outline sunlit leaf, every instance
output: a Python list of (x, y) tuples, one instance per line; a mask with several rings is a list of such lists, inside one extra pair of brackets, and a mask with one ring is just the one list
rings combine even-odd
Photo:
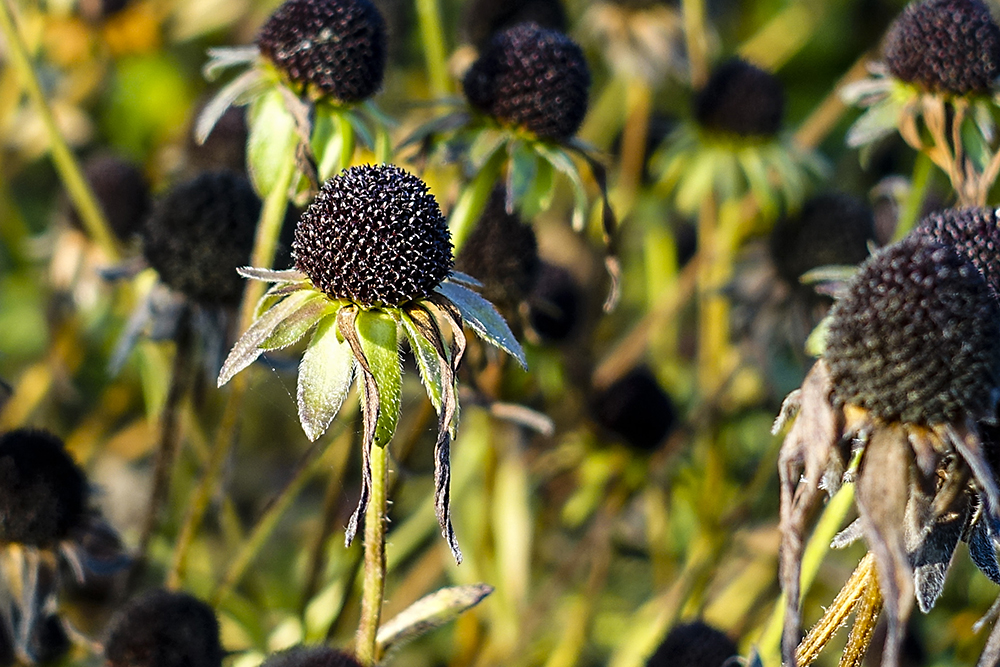
[(527, 367), (523, 349), (512, 333), (504, 319), (488, 301), (478, 294), (460, 285), (445, 281), (435, 289), (450, 300), (459, 310), (465, 322), (483, 339), (514, 357), (523, 368)]
[(436, 349), (418, 329), (416, 325), (405, 312), (401, 314), (400, 319), (409, 341), (424, 385), (429, 399), (434, 407), (436, 412), (440, 413), (442, 406), (442, 398), (443, 392), (440, 359)]
[(242, 276), (246, 278), (259, 280), (267, 282), (290, 282), (302, 280), (306, 278), (305, 274), (296, 269), (274, 270), (270, 269), (246, 266), (248, 267), (238, 267), (237, 272)]
[(338, 337), (336, 319), (331, 317), (320, 323), (301, 361), (299, 369), (297, 395), (299, 419), (303, 429), (310, 441), (314, 441), (325, 432), (336, 415), (348, 393), (353, 379), (355, 357), (349, 344)]
[(382, 625), (377, 634), (377, 641), (382, 654), (430, 631), (452, 621), (462, 613), (473, 607), (494, 591), (493, 587), (485, 584), (477, 584), (440, 589), (418, 600), (399, 614)]
[(260, 72), (255, 69), (250, 69), (223, 87), (202, 110), (197, 119), (194, 136), (197, 144), (203, 144), (223, 114), (234, 104), (242, 101), (260, 87), (262, 80)]
[(305, 300), (297, 310), (282, 320), (267, 339), (260, 344), (260, 348), (267, 351), (284, 348), (294, 344), (316, 325), (323, 318), (334, 313), (341, 303), (332, 301), (323, 294), (312, 292), (313, 297)]
[(375, 441), (375, 446), (384, 447), (391, 440), (398, 422), (401, 402), (401, 372), (398, 349), (396, 321), (385, 313), (375, 310), (358, 312), (356, 327), (361, 347), (366, 357), (377, 387), (379, 403)]
[(271, 89), (257, 98), (250, 106), (248, 116), (249, 134), (247, 150), (247, 158), (251, 179), (260, 197), (265, 198), (275, 186), (279, 175), (290, 154), (294, 151), (297, 140), (295, 121), (293, 116), (287, 109), (281, 92), (276, 89)]

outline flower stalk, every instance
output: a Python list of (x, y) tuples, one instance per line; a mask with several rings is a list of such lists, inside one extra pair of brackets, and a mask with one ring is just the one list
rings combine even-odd
[(371, 494), (365, 520), (364, 547), (364, 568), (362, 594), (361, 619), (357, 633), (355, 650), (360, 661), (366, 666), (375, 665), (379, 662), (377, 634), (381, 619), (386, 573), (385, 538), (387, 521), (388, 447), (373, 447), (371, 454)]

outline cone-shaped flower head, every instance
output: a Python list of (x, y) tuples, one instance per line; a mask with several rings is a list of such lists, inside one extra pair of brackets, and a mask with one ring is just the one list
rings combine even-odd
[(967, 257), (981, 273), (995, 297), (1000, 297), (1000, 219), (996, 209), (971, 207), (958, 209), (948, 209), (931, 214), (919, 224), (918, 233), (926, 235), (943, 244), (952, 246), (961, 254)]
[(833, 265), (856, 265), (869, 256), (868, 245), (876, 239), (874, 214), (871, 208), (862, 201), (845, 193), (830, 192), (812, 197), (804, 205), (799, 215), (779, 221), (773, 229), (770, 241), (772, 257), (780, 278), (793, 285), (798, 284), (800, 276), (817, 267)]
[(425, 297), (450, 274), (454, 263), (448, 225), (435, 199), (421, 179), (393, 165), (352, 167), (326, 182), (298, 223), (293, 244), (293, 255), (296, 267), (310, 278), (314, 286), (332, 298), (348, 300), (363, 306), (396, 306)]
[(287, 0), (266, 22), (257, 38), (257, 44), (262, 54), (295, 84), (312, 86), (341, 102), (358, 102), (369, 98), (381, 87), (387, 58), (386, 29), (383, 17), (369, 0)]
[(835, 403), (863, 407), (879, 420), (932, 426), (947, 423), (964, 423), (968, 416), (985, 414), (1000, 376), (1000, 346), (997, 339), (1000, 328), (1000, 308), (974, 264), (952, 248), (920, 235), (913, 235), (875, 255), (863, 265), (833, 309), (825, 357), (831, 373)]
[(701, 126), (710, 130), (747, 137), (768, 137), (776, 135), (781, 127), (784, 111), (784, 93), (782, 84), (775, 76), (738, 58), (733, 58), (716, 67), (705, 86), (697, 95), (694, 102), (695, 117)]
[(933, 91), (961, 95), (987, 92), (1000, 73), (1000, 29), (994, 22), (986, 4), (980, 0), (930, 0), (909, 5), (889, 28), (884, 47), (884, 57), (890, 71), (897, 78)]
[(630, 371), (599, 394), (594, 401), (594, 415), (599, 424), (622, 438), (630, 445), (639, 450), (650, 451), (656, 448), (667, 436), (676, 425), (677, 413), (673, 403), (650, 370), (644, 367), (639, 367)]
[(243, 177), (230, 172), (209, 172), (176, 186), (157, 205), (145, 224), (142, 233), (145, 258), (156, 269), (164, 283), (198, 303), (209, 304), (233, 304), (239, 301), (244, 285), (235, 268), (248, 264), (252, 248), (261, 205), (250, 183)]
[(738, 655), (738, 650), (734, 642), (724, 633), (700, 621), (678, 625), (673, 629), (646, 663), (646, 667), (721, 667), (728, 659)]
[(522, 23), (533, 22), (544, 28), (565, 32), (567, 28), (567, 19), (565, 9), (561, 0), (515, 0), (504, 2), (493, 0), (473, 0), (466, 4), (463, 14), (463, 31), (465, 40), (479, 49), (486, 48), (495, 33)]
[[(149, 186), (146, 177), (138, 166), (132, 162), (112, 155), (97, 155), (87, 160), (84, 166), (84, 174), (100, 205), (111, 230), (119, 240), (126, 241), (138, 231), (150, 207)], [(83, 229), (83, 225), (75, 208), (71, 208), (69, 218), (71, 224), (78, 229)]]
[(36, 547), (49, 547), (67, 537), (69, 531), (80, 522), (86, 510), (88, 494), (87, 482), (84, 474), (65, 450), (62, 441), (48, 432), (22, 429), (9, 432), (0, 438), (0, 542), (15, 542)]
[(263, 663), (262, 667), (361, 667), (360, 663), (353, 655), (325, 646), (311, 646), (301, 645), (280, 652), (271, 656)]
[(155, 590), (131, 601), (122, 608), (112, 622), (105, 648), (105, 659), (108, 667), (219, 667), (224, 654), (219, 641), (219, 625), (212, 607), (187, 594)]
[(493, 194), (476, 227), (468, 238), (456, 262), (456, 268), (483, 283), (482, 295), (491, 302), (513, 306), (525, 299), (535, 282), (540, 266), (536, 238), (533, 228), (525, 223), (515, 214), (508, 214), (505, 208), (505, 197), (502, 189), (497, 189)]
[(565, 140), (571, 138), (579, 128), (586, 114), (590, 81), (590, 74), (583, 52), (577, 44), (560, 32), (544, 29), (533, 23), (525, 23), (496, 34), (485, 51), (467, 72), (463, 84), (466, 97), (474, 107), (501, 122), (522, 127), (545, 139)]
[(561, 342), (569, 338), (576, 330), (581, 318), (583, 308), (581, 290), (570, 272), (561, 267), (543, 262), (536, 282), (529, 299), (529, 318), (532, 329), (543, 339), (549, 342)]

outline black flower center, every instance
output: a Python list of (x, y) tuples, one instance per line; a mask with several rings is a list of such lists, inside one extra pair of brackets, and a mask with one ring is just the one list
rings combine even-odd
[(920, 223), (917, 232), (926, 235), (943, 244), (951, 246), (971, 261), (983, 276), (995, 297), (1000, 297), (1000, 220), (996, 209), (971, 207), (960, 209), (948, 209), (931, 214)]
[(157, 590), (132, 600), (121, 609), (112, 623), (105, 650), (105, 658), (109, 667), (220, 667), (224, 652), (219, 643), (219, 625), (212, 607), (187, 594)]
[(780, 130), (784, 111), (784, 93), (782, 83), (773, 75), (738, 58), (733, 58), (715, 68), (705, 86), (696, 96), (694, 110), (697, 121), (703, 128), (746, 137), (773, 137)]

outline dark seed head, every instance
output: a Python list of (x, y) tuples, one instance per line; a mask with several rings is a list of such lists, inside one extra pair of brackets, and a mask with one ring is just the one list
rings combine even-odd
[[(92, 189), (112, 231), (119, 240), (128, 241), (139, 229), (150, 208), (149, 186), (146, 178), (140, 167), (133, 162), (111, 155), (98, 155), (88, 159), (84, 165), (84, 175)], [(85, 229), (75, 208), (70, 207), (69, 222), (78, 229)]]
[(600, 393), (593, 401), (594, 415), (599, 424), (624, 440), (634, 448), (644, 451), (652, 451), (663, 441), (676, 425), (677, 414), (673, 403), (648, 368), (639, 367), (630, 371)]
[(353, 655), (325, 646), (310, 646), (300, 645), (272, 655), (263, 663), (262, 667), (361, 667), (360, 663)]
[(797, 217), (783, 219), (775, 225), (770, 238), (771, 254), (780, 277), (791, 285), (798, 285), (800, 276), (814, 268), (831, 265), (856, 265), (869, 256), (868, 245), (875, 240), (875, 223), (872, 209), (862, 201), (852, 196), (842, 193), (831, 192), (815, 196), (808, 200)]
[(542, 262), (535, 285), (529, 297), (529, 319), (531, 327), (543, 340), (554, 343), (564, 341), (576, 331), (582, 311), (582, 297), (579, 287), (571, 274), (565, 268)]
[(568, 27), (566, 13), (561, 0), (513, 0), (499, 3), (495, 0), (472, 0), (465, 5), (462, 28), (464, 39), (480, 50), (486, 48), (495, 33), (521, 23), (534, 22), (543, 28), (565, 32)]
[(532, 227), (522, 222), (517, 215), (508, 214), (505, 208), (505, 196), (503, 189), (497, 189), (493, 193), (481, 218), (464, 245), (456, 261), (456, 269), (483, 282), (482, 295), (495, 304), (502, 304), (512, 307), (524, 300), (535, 282), (540, 264), (538, 256), (536, 236)]
[(775, 76), (738, 58), (733, 58), (715, 68), (705, 86), (696, 96), (694, 110), (696, 119), (701, 126), (710, 130), (747, 137), (768, 137), (776, 135), (781, 127), (784, 110), (784, 93), (782, 84)]
[(105, 648), (105, 660), (108, 667), (220, 667), (224, 653), (219, 643), (219, 625), (212, 607), (187, 594), (156, 590), (128, 602), (113, 619)]
[(144, 253), (147, 260), (158, 272), (164, 283), (198, 303), (209, 304), (233, 304), (239, 301), (245, 284), (235, 270), (249, 262), (261, 204), (248, 180), (231, 172), (209, 172), (174, 187), (155, 207), (143, 228)]
[(721, 667), (728, 659), (738, 655), (738, 649), (732, 640), (724, 633), (700, 621), (675, 626), (647, 662), (645, 667)]
[(450, 274), (454, 263), (448, 225), (435, 199), (421, 179), (393, 165), (352, 167), (326, 182), (297, 224), (293, 246), (294, 265), (306, 274), (316, 287), (332, 298), (346, 299), (363, 306), (396, 306), (425, 297)]
[(47, 547), (66, 537), (70, 530), (79, 523), (86, 509), (88, 493), (87, 482), (84, 474), (65, 450), (62, 442), (58, 437), (43, 431), (21, 429), (9, 432), (0, 438), (0, 542), (15, 542), (32, 546)]
[(987, 5), (979, 0), (928, 0), (908, 5), (888, 30), (884, 46), (884, 57), (890, 71), (895, 77), (935, 92), (944, 92), (960, 95), (987, 92), (1000, 74), (1000, 28), (994, 23)]
[(281, 5), (264, 25), (256, 40), (261, 52), (267, 58), (295, 84), (314, 86), (342, 103), (359, 102), (372, 96), (381, 87), (387, 58), (386, 29), (383, 17), (369, 0), (288, 0)]
[(974, 265), (954, 249), (921, 235), (913, 235), (884, 249), (865, 262), (833, 309), (825, 356), (831, 372), (836, 403), (860, 406), (880, 420), (929, 425), (958, 422), (987, 413), (991, 394), (1000, 379), (1000, 308)]
[(501, 122), (523, 127), (541, 138), (561, 140), (571, 138), (579, 128), (586, 114), (590, 81), (590, 74), (582, 49), (569, 38), (560, 32), (545, 29), (534, 23), (525, 23), (495, 34), (488, 47), (468, 71), (463, 82), (464, 91), (470, 103), (477, 109)]
[(947, 209), (931, 214), (920, 223), (917, 233), (928, 236), (943, 244), (952, 246), (961, 254), (970, 259), (983, 276), (995, 297), (1000, 297), (1000, 219), (995, 208), (973, 208)]

